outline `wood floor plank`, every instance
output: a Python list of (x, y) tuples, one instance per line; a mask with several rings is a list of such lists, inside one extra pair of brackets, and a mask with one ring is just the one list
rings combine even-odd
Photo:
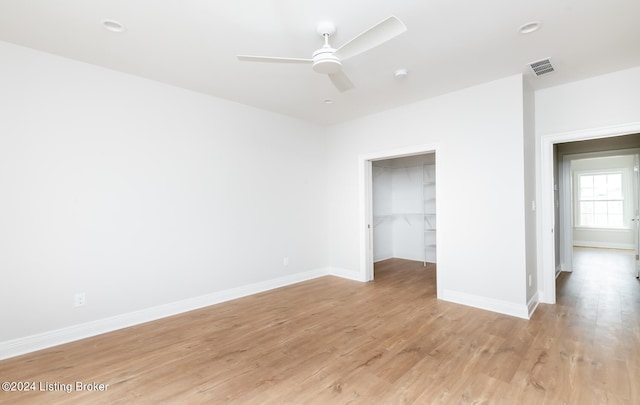
[[(576, 269), (557, 278), (557, 305), (540, 305), (530, 321), (436, 300), (436, 266), (396, 259), (376, 263), (376, 281), (364, 284), (329, 276), (10, 359), (0, 362), (0, 376), (7, 381), (30, 381), (67, 384), (79, 381), (109, 384), (105, 392), (74, 391), (0, 392), (0, 403), (23, 404), (43, 403), (76, 404), (234, 403), (249, 404), (427, 404), (556, 404), (640, 404), (640, 282), (622, 265), (631, 259), (624, 251), (576, 251)], [(602, 269), (610, 255), (617, 265), (605, 275)]]

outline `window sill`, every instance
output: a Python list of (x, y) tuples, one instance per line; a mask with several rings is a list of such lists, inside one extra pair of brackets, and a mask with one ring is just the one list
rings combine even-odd
[(576, 231), (585, 231), (606, 232), (628, 232), (632, 230), (633, 229), (629, 227), (627, 228), (613, 228), (591, 227), (574, 227), (575, 232)]

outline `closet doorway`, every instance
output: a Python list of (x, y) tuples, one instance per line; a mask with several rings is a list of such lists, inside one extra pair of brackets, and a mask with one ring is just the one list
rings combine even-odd
[[(439, 193), (441, 173), (438, 169), (441, 162), (437, 161), (438, 151), (438, 142), (364, 154), (358, 157), (359, 177), (358, 185), (360, 233), (360, 269), (358, 278), (362, 281), (374, 281), (374, 254), (378, 260), (384, 255), (401, 255), (408, 258), (399, 259), (407, 262), (412, 267), (416, 265), (423, 270), (431, 265), (435, 287), (436, 295), (439, 290), (439, 282), (435, 274), (438, 241), (440, 237), (437, 230), (436, 215), (437, 202), (436, 197)], [(394, 204), (394, 197), (389, 200), (376, 202), (376, 214), (374, 220), (374, 169), (378, 178), (383, 170), (379, 166), (402, 166), (409, 162), (413, 163), (405, 166), (421, 166), (421, 171), (409, 181), (405, 175), (404, 183), (418, 183), (420, 187), (413, 190), (413, 194), (420, 198), (417, 204), (404, 201)], [(373, 229), (384, 223), (386, 227), (392, 229), (392, 221), (404, 221), (405, 227), (415, 222), (419, 227), (413, 229), (414, 238), (407, 241), (407, 245), (394, 251), (393, 242), (395, 235), (391, 234), (384, 235), (382, 231)], [(393, 192), (393, 183), (387, 183), (386, 187), (389, 192)], [(386, 199), (376, 189), (376, 199)], [(423, 175), (427, 169), (432, 180), (428, 180)], [(434, 217), (427, 222), (423, 218), (428, 215)], [(405, 198), (399, 194), (395, 198), (399, 201)], [(404, 256), (408, 250), (412, 250), (410, 256)], [(374, 250), (374, 239), (379, 248)], [(425, 248), (428, 244), (428, 249), (425, 257)], [(430, 260), (426, 267), (425, 260)], [(424, 165), (432, 165), (425, 169)], [(431, 235), (424, 235), (429, 231)]]
[(425, 266), (436, 263), (436, 243), (437, 221), (435, 185), (436, 187), (435, 153), (372, 161), (372, 201), (373, 223), (373, 260), (375, 264), (392, 259), (399, 259), (420, 262)]

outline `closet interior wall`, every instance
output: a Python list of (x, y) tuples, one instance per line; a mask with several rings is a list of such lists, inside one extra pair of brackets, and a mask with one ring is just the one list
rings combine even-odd
[(374, 226), (373, 237), (375, 262), (392, 258), (398, 258), (432, 263), (436, 263), (436, 213), (435, 178), (435, 153), (377, 161), (373, 161), (373, 206)]

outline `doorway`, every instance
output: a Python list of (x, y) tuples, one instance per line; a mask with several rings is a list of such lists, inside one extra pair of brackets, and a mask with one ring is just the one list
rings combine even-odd
[[(381, 217), (374, 218), (373, 200), (374, 162), (405, 158), (407, 162), (412, 159), (425, 159), (416, 156), (430, 155), (433, 163), (433, 178), (429, 185), (432, 189), (433, 198), (428, 204), (421, 199), (419, 211), (403, 213), (418, 218), (423, 217), (427, 214), (435, 214), (436, 201), (434, 196), (438, 194), (438, 172), (435, 159), (438, 146), (434, 144), (430, 144), (377, 152), (359, 156), (359, 185), (360, 207), (360, 276), (363, 281), (372, 281), (374, 277), (374, 226), (382, 221)], [(419, 242), (423, 247), (427, 244), (437, 246), (438, 238), (435, 228), (435, 217), (432, 228), (433, 238), (421, 237)], [(420, 193), (424, 193), (422, 189), (426, 186), (421, 177), (420, 182)], [(421, 264), (426, 262), (424, 253), (419, 258)], [(424, 234), (424, 229), (429, 225), (422, 225), (420, 231)], [(433, 260), (435, 263), (435, 249), (433, 249)], [(424, 169), (421, 165), (420, 173), (424, 173)], [(380, 245), (381, 241), (379, 238), (375, 241)], [(399, 220), (405, 221), (405, 217)], [(431, 203), (431, 211), (427, 212), (430, 208)]]
[(372, 200), (373, 222), (373, 256), (374, 264), (385, 260), (398, 259), (420, 262), (425, 266), (436, 263), (436, 231), (435, 153), (429, 153), (404, 157), (372, 161)]
[[(575, 247), (628, 250), (635, 251), (637, 242), (637, 231), (634, 219), (638, 211), (637, 156), (640, 151), (640, 134), (606, 139), (606, 144), (599, 140), (557, 144), (557, 183), (559, 187), (558, 206), (559, 227), (556, 236), (557, 253), (556, 264), (557, 271), (573, 271)], [(625, 148), (615, 150), (616, 146)]]
[(616, 137), (640, 133), (640, 122), (625, 125), (605, 127), (601, 128), (546, 135), (541, 137), (540, 150), (541, 163), (539, 168), (538, 177), (540, 181), (537, 195), (541, 209), (538, 218), (538, 255), (541, 259), (538, 269), (539, 289), (539, 302), (552, 304), (556, 303), (556, 278), (558, 274), (556, 270), (559, 225), (556, 221), (558, 217), (558, 193), (557, 178), (555, 178), (557, 163), (556, 148), (559, 143), (595, 140), (610, 140)]
[(420, 278), (432, 288), (435, 296), (436, 277), (436, 236), (435, 153), (417, 155), (372, 161), (372, 209), (373, 217), (372, 240), (373, 268), (374, 280), (383, 277), (396, 277), (414, 272), (423, 273)]

